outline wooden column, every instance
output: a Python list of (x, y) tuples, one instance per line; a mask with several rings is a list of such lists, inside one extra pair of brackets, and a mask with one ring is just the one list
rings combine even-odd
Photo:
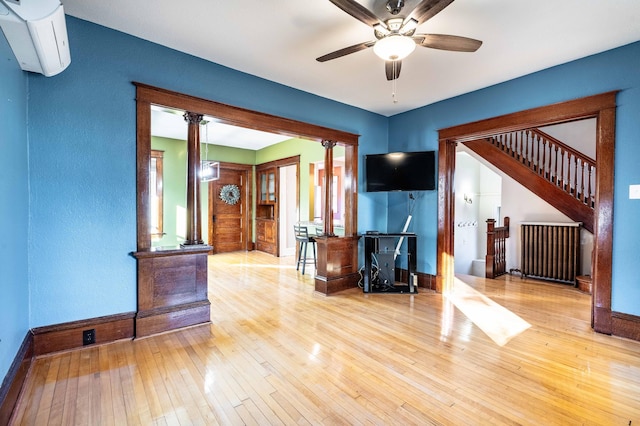
[(200, 184), (199, 179), (201, 166), (200, 157), (200, 144), (199, 125), (203, 118), (203, 114), (189, 112), (185, 112), (184, 117), (188, 124), (187, 154), (188, 158), (187, 171), (187, 233), (185, 242), (182, 244), (185, 246), (202, 245), (204, 242), (201, 237), (201, 227), (200, 222), (201, 214), (200, 191)]
[(333, 192), (333, 149), (336, 145), (336, 141), (326, 140), (322, 140), (322, 145), (325, 149), (324, 165), (325, 169), (324, 180), (325, 195), (324, 212), (323, 211), (324, 219), (324, 224), (323, 235), (328, 236), (335, 236), (333, 229), (333, 212), (332, 208)]

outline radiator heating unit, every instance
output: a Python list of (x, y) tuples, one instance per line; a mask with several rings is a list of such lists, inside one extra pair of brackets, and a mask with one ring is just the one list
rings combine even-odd
[(580, 251), (580, 235), (581, 223), (522, 222), (521, 227), (521, 266), (522, 276), (559, 282), (575, 285), (579, 269)]

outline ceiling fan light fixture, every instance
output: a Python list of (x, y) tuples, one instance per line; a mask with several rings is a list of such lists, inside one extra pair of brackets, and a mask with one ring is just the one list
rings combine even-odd
[(402, 60), (412, 53), (416, 46), (415, 43), (411, 37), (395, 34), (383, 38), (377, 41), (373, 48), (375, 54), (385, 61), (393, 61)]

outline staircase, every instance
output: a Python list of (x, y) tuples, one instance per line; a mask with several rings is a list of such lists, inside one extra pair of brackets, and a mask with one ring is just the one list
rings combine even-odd
[(498, 168), (576, 222), (582, 222), (585, 229), (592, 233), (594, 232), (595, 183), (596, 165), (595, 161), (536, 128), (500, 134), (484, 139), (465, 142), (465, 146)]

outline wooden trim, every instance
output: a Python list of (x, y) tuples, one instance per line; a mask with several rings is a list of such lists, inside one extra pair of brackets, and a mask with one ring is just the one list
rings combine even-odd
[(136, 201), (137, 211), (137, 250), (140, 251), (151, 248), (150, 221), (150, 213), (149, 179), (151, 155), (151, 103), (138, 99), (136, 103), (137, 140), (136, 149), (136, 185), (137, 189), (136, 193), (137, 197)]
[(210, 323), (210, 303), (208, 299), (196, 302), (166, 307), (162, 307), (144, 311), (140, 311), (136, 317), (135, 326), (135, 339), (194, 325)]
[(614, 108), (617, 91), (612, 91), (601, 94), (558, 103), (513, 113), (465, 124), (439, 130), (439, 139), (444, 140), (455, 139), (456, 142), (464, 142), (468, 140), (485, 138), (500, 133), (505, 133), (583, 119), (597, 117), (602, 110)]
[(593, 280), (593, 294), (592, 327), (598, 332), (609, 334), (613, 332), (611, 308), (612, 276), (614, 165), (615, 127), (615, 105), (617, 90), (601, 94), (510, 114), (440, 130), (439, 135), (439, 184), (438, 217), (437, 280), (437, 291), (446, 290), (453, 278), (453, 267), (454, 199), (453, 180), (455, 169), (455, 143), (488, 137), (494, 134), (514, 131), (588, 118), (597, 118), (596, 157), (597, 163), (594, 229)]
[(344, 232), (345, 236), (356, 236), (358, 229), (357, 225), (358, 195), (358, 145), (345, 145), (345, 165), (343, 187), (345, 198), (345, 213), (351, 212), (351, 214), (345, 214)]
[(263, 163), (258, 164), (254, 167), (256, 167), (256, 171), (261, 171), (270, 168), (277, 168), (291, 165), (295, 165), (300, 163), (300, 154), (292, 156)]
[(360, 277), (358, 273), (352, 273), (336, 277), (325, 277), (316, 275), (315, 280), (315, 291), (320, 294), (327, 296), (338, 292), (356, 287)]
[(455, 208), (455, 198), (454, 175), (455, 170), (456, 150), (455, 142), (440, 139), (439, 143), (438, 158), (438, 224), (437, 247), (437, 257), (436, 261), (437, 265), (436, 282), (435, 291), (442, 293), (446, 293), (452, 288), (454, 275), (454, 249), (453, 228)]
[[(150, 159), (156, 159), (156, 186), (153, 188), (149, 187), (149, 192), (154, 191), (158, 199), (158, 204), (157, 208), (158, 214), (158, 228), (157, 237), (161, 239), (164, 231), (163, 217), (164, 213), (164, 203), (163, 174), (164, 164), (163, 166), (164, 151), (151, 149)], [(152, 233), (152, 238), (155, 236)], [(160, 189), (158, 194), (159, 187)]]
[[(148, 184), (149, 178), (150, 144), (151, 104), (195, 112), (213, 117), (220, 122), (236, 126), (285, 135), (295, 138), (302, 138), (320, 142), (329, 140), (345, 146), (345, 237), (355, 237), (357, 230), (357, 148), (359, 135), (325, 127), (232, 106), (151, 86), (137, 82), (132, 82), (136, 87), (137, 116), (137, 252), (147, 251), (151, 247), (149, 228), (149, 192)], [(357, 260), (357, 243), (355, 249)], [(140, 288), (138, 294), (140, 298)]]
[(79, 348), (83, 347), (83, 330), (95, 329), (95, 336), (96, 344), (100, 344), (107, 343), (123, 339), (132, 339), (134, 335), (134, 322), (135, 312), (125, 313), (88, 319), (41, 327), (32, 329), (34, 344), (34, 352), (35, 356), (66, 350)]
[(618, 336), (640, 341), (640, 316), (631, 315), (617, 312), (611, 312), (612, 320), (612, 334)]
[(302, 138), (314, 140), (319, 142), (326, 139), (338, 141), (345, 144), (357, 144), (359, 136), (355, 134), (307, 123), (241, 108), (213, 101), (147, 85), (142, 83), (136, 82), (132, 83), (137, 87), (137, 101), (197, 112), (217, 118), (220, 122), (231, 125), (289, 136), (293, 138)]
[(609, 334), (613, 333), (611, 313), (612, 282), (613, 222), (614, 173), (615, 163), (614, 159), (615, 145), (615, 106), (602, 110), (598, 116), (596, 133), (596, 153), (597, 169), (595, 185), (594, 226), (595, 227), (592, 269), (593, 293), (592, 297), (593, 305), (592, 325), (595, 330), (602, 333)]
[(18, 401), (22, 388), (32, 364), (34, 353), (33, 334), (28, 331), (0, 387), (0, 425), (8, 425), (14, 409)]
[(210, 321), (210, 303), (207, 297), (208, 293), (207, 286), (208, 254), (210, 246), (193, 247), (187, 249), (173, 250), (164, 250), (133, 253), (138, 260), (137, 313), (135, 320), (135, 336), (138, 337)]
[[(430, 274), (416, 271), (413, 273), (417, 276), (418, 282), (418, 288), (426, 290), (435, 290), (435, 276)], [(408, 270), (405, 268), (397, 268), (396, 271), (397, 277), (396, 279), (402, 282), (407, 283), (407, 278)]]
[(334, 237), (323, 236), (316, 238), (317, 250), (317, 263), (315, 279), (315, 291), (327, 295), (346, 289), (356, 287), (359, 280), (358, 267), (358, 244), (359, 236), (352, 236)]

